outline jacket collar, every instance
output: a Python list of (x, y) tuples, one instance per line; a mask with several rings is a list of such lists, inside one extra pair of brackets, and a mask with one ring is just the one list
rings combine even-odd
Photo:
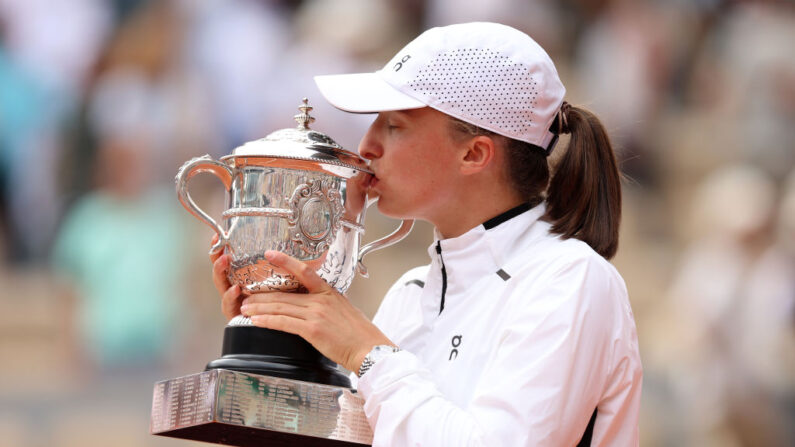
[(441, 239), (438, 231), (434, 230), (435, 240), (427, 250), (432, 260), (432, 268), (441, 268), (437, 245), (442, 249), (441, 260), (444, 264), (447, 275), (447, 295), (452, 296), (464, 292), (469, 285), (487, 275), (495, 275), (502, 269), (509, 255), (526, 246), (530, 239), (535, 239), (548, 230), (545, 225), (542, 231), (528, 231), (539, 226), (535, 224), (545, 212), (545, 203), (531, 208), (530, 205), (522, 205), (499, 215), (455, 238)]
[(530, 203), (523, 203), (518, 206), (508, 210), (488, 220), (482, 224), (485, 229), (488, 230), (492, 229), (505, 222), (531, 209), (532, 207)]

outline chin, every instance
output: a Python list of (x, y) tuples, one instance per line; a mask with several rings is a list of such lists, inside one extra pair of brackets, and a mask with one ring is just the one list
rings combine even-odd
[(381, 196), (378, 201), (377, 205), (379, 212), (385, 216), (392, 218), (399, 219), (409, 219), (416, 218), (416, 215), (409, 210), (399, 206), (399, 205), (384, 198), (384, 196)]

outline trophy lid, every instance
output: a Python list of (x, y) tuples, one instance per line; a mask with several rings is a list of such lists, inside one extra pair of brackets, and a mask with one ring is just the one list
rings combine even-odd
[(316, 119), (308, 114), (313, 108), (308, 105), (308, 99), (303, 97), (302, 105), (298, 107), (300, 113), (293, 117), (299, 125), (294, 128), (287, 128), (276, 131), (263, 138), (245, 143), (233, 150), (231, 155), (223, 158), (234, 157), (258, 157), (315, 162), (326, 167), (337, 166), (372, 173), (365, 160), (355, 153), (344, 149), (326, 134), (310, 129), (309, 125)]

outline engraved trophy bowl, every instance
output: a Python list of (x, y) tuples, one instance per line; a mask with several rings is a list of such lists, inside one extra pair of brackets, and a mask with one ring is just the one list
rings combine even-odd
[[(179, 200), (192, 215), (212, 228), (218, 235), (218, 241), (211, 249), (211, 254), (224, 250), (231, 258), (228, 278), (231, 284), (238, 284), (244, 294), (278, 291), (299, 293), (305, 290), (293, 275), (269, 263), (263, 255), (268, 250), (278, 250), (307, 263), (326, 281), (343, 294), (348, 288), (356, 272), (368, 276), (362, 259), (367, 253), (390, 245), (404, 238), (411, 229), (414, 220), (404, 220), (396, 231), (360, 249), (365, 211), (375, 201), (366, 199), (366, 189), (372, 175), (365, 160), (340, 146), (328, 136), (308, 127), (315, 119), (308, 114), (312, 109), (305, 98), (296, 117), (298, 127), (279, 130), (261, 139), (245, 143), (233, 150), (232, 154), (215, 161), (208, 156), (194, 158), (181, 167), (176, 177), (176, 188)], [(331, 362), (300, 337), (282, 332), (255, 327), (247, 317), (237, 316), (225, 327), (222, 357), (209, 363), (207, 369), (224, 369), (350, 387), (349, 379)], [(220, 224), (195, 204), (188, 191), (188, 181), (199, 173), (211, 173), (221, 180), (227, 192), (227, 204)]]

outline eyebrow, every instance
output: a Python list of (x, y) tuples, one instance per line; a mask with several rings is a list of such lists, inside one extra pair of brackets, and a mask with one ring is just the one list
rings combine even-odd
[(397, 115), (404, 119), (416, 119), (417, 114), (413, 113), (421, 109), (404, 109), (402, 110), (398, 110), (388, 111), (388, 113), (396, 114)]
[(413, 118), (417, 116), (415, 112), (421, 109), (407, 109), (403, 110), (399, 110), (391, 111), (405, 118)]

